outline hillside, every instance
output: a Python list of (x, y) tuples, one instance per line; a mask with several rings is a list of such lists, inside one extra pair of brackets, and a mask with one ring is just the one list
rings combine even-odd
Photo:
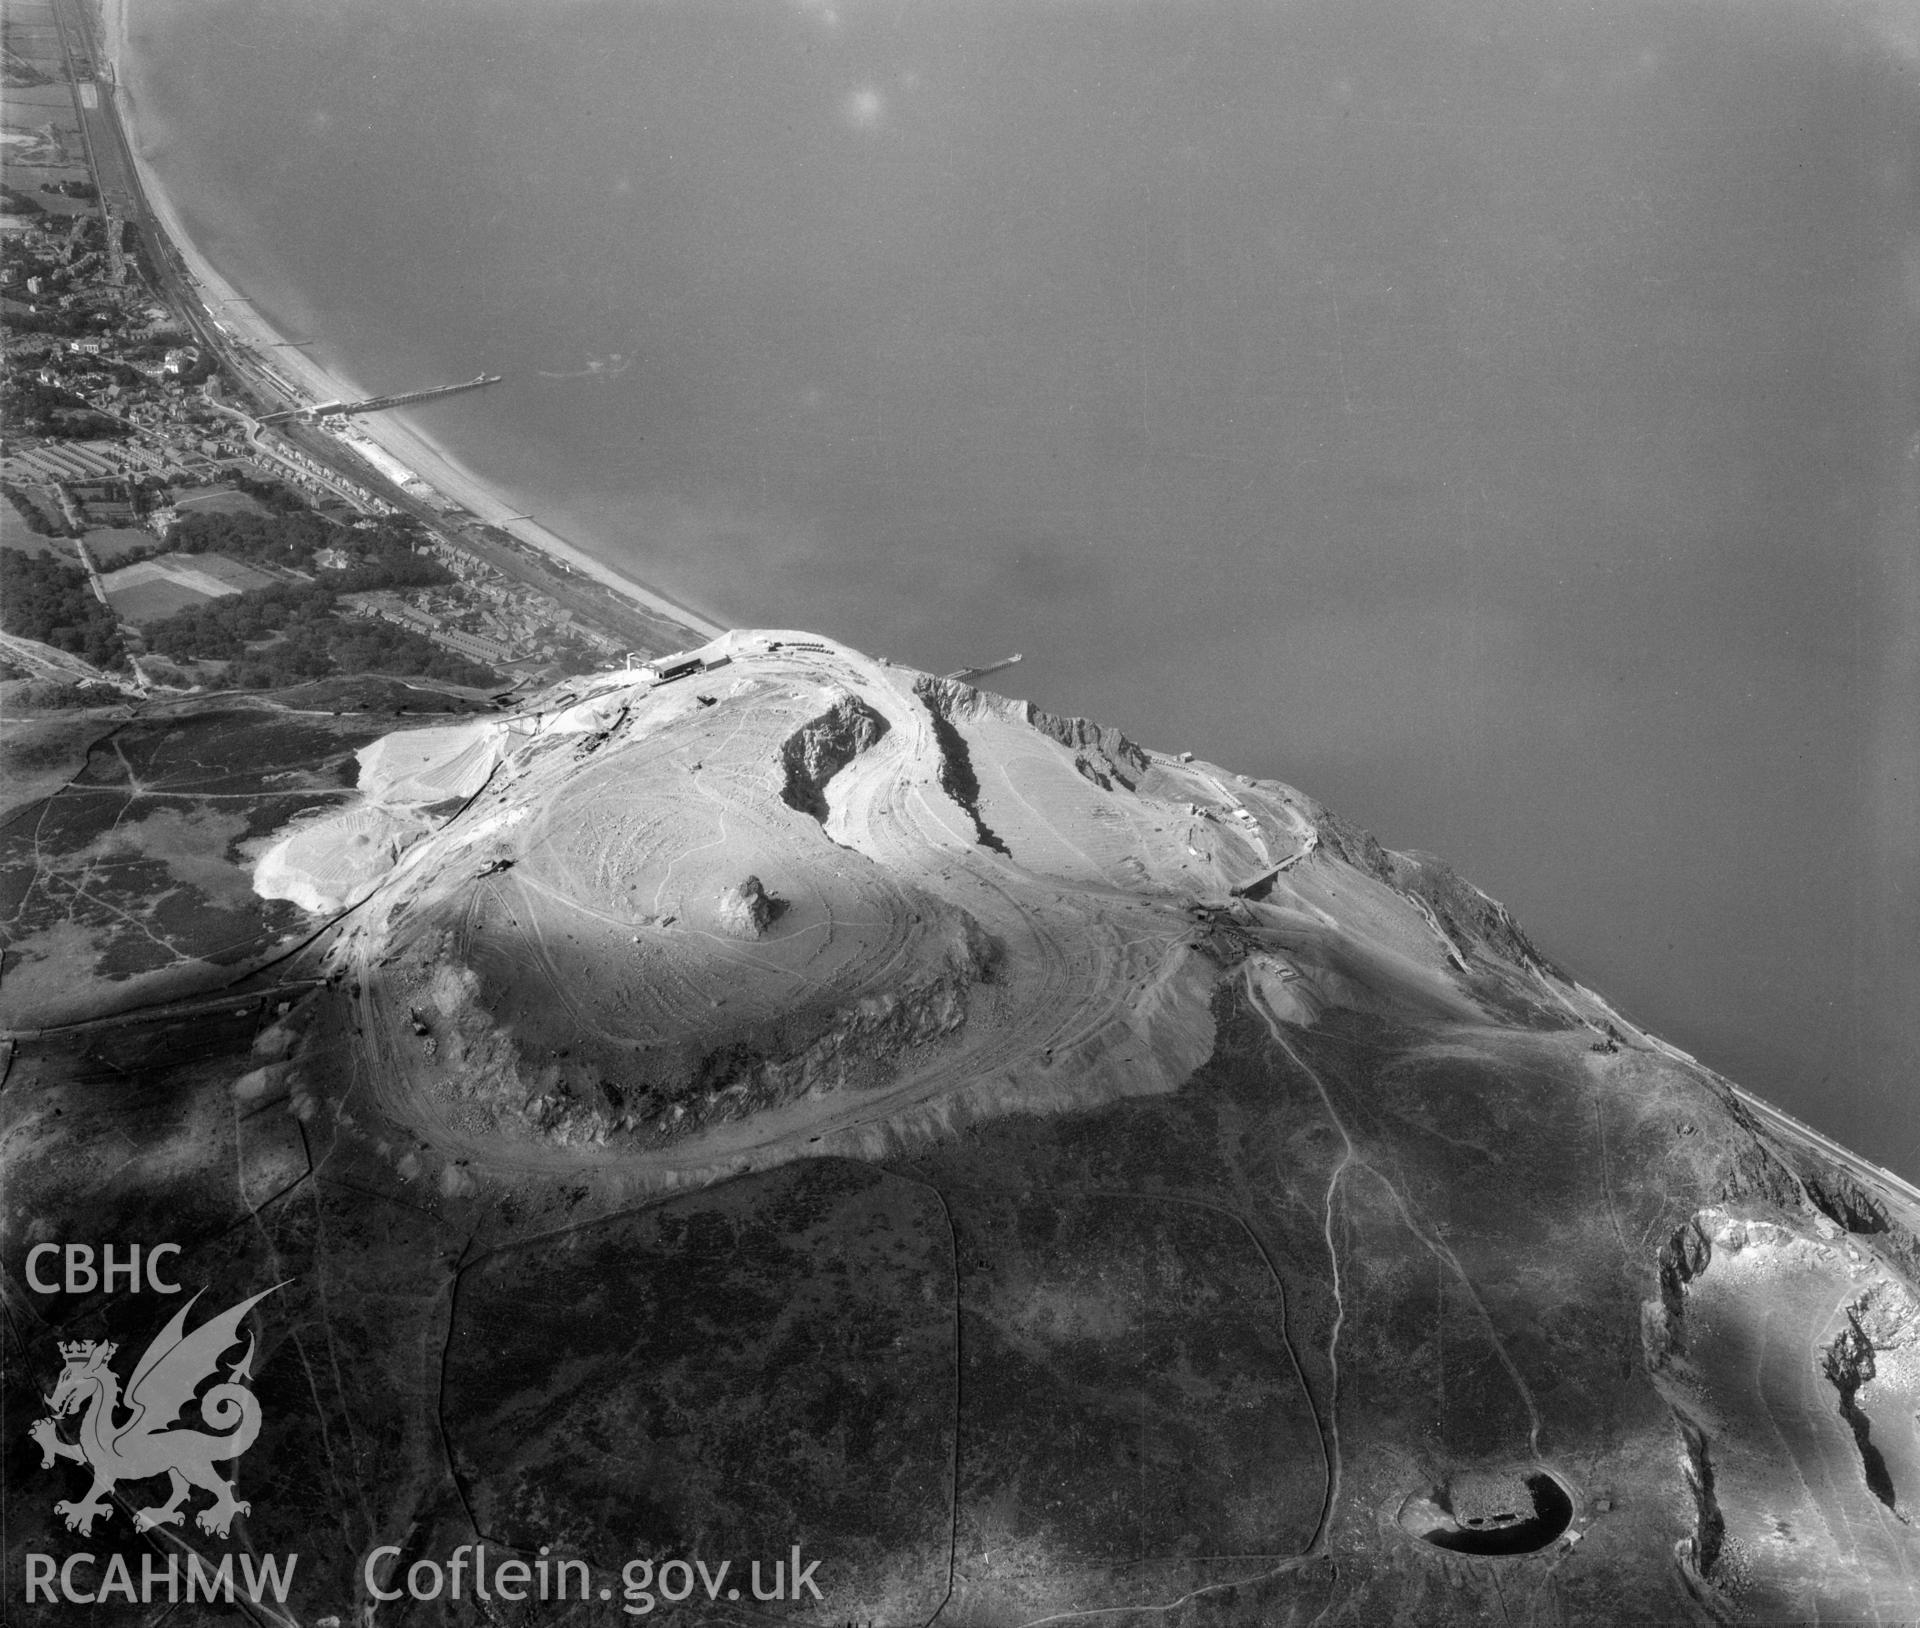
[[(441, 722), (359, 746), (352, 798), (315, 802), (259, 854), (255, 887), (316, 931), (298, 955), (237, 989), (230, 1022), (176, 1014), (41, 1037), (16, 1055), (5, 1093), (7, 1265), (18, 1287), (26, 1240), (171, 1230), (186, 1280), (232, 1302), (272, 1284), (254, 1365), (266, 1420), (237, 1544), (305, 1554), (295, 1620), (349, 1619), (366, 1601), (357, 1558), (383, 1542), (443, 1563), (462, 1544), (583, 1559), (596, 1585), (631, 1602), (630, 1557), (817, 1557), (819, 1602), (698, 1602), (701, 1621), (1034, 1624), (1101, 1612), (1106, 1623), (1815, 1621), (1920, 1617), (1920, 1316), (1916, 1195), (1642, 1031), (1538, 952), (1506, 911), (1434, 859), (1390, 852), (1307, 796), (795, 632), (733, 632), (679, 663), (570, 681), (514, 712)], [(144, 1325), (139, 1297), (16, 1293), (27, 1358), (50, 1385), (55, 1335)], [(49, 1512), (55, 1476), (7, 1459), (9, 1555), (74, 1546)], [(541, 1607), (540, 1623), (606, 1620), (592, 1604)], [(379, 1620), (440, 1621), (450, 1606), (400, 1603)], [(9, 1455), (32, 1410), (8, 1397)]]

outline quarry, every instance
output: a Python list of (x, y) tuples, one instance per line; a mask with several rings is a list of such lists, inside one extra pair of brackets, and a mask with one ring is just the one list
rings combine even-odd
[[(1842, 1621), (1919, 1616), (1920, 1196), (1647, 1033), (1539, 950), (1506, 910), (1431, 856), (1393, 852), (1303, 792), (792, 630), (735, 630), (679, 655), (568, 680), (521, 702), (334, 726), (251, 723), (240, 865), (276, 946), (229, 968), (185, 955), (147, 980), (73, 982), (65, 1021), (13, 1037), (0, 1126), (15, 1159), (0, 1218), (15, 1284), (29, 1248), (75, 1236), (167, 1237), (180, 1280), (237, 1302), (279, 1284), (257, 1333), (262, 1432), (231, 1541), (252, 1555), (307, 1548), (291, 1621), (346, 1620), (367, 1604), (355, 1555), (555, 1557), (613, 1591), (631, 1554), (818, 1556), (823, 1599), (718, 1611), (711, 1621), (908, 1624), (1437, 1622)], [(15, 1295), (36, 1374), (78, 1333), (141, 1337), (142, 1296), (36, 1284)], [(37, 1554), (68, 1544), (40, 1469), (8, 1459), (8, 1542)], [(117, 760), (90, 747), (78, 784), (148, 776), (161, 759), (130, 736)], [(328, 742), (328, 776), (290, 782), (271, 744)], [(445, 1603), (400, 1600), (379, 1620), (454, 1621)], [(592, 1600), (543, 1605), (541, 1622), (595, 1622)], [(124, 1522), (101, 1530), (136, 1565), (146, 1539)], [(28, 1406), (8, 1390), (7, 1441), (25, 1443)]]

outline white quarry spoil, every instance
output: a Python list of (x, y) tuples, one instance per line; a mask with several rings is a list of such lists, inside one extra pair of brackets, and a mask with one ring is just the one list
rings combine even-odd
[(500, 720), (488, 720), (395, 733), (372, 742), (358, 751), (360, 802), (305, 823), (271, 846), (256, 863), (253, 886), (262, 898), (288, 900), (315, 914), (330, 914), (361, 902), (410, 845), (439, 824), (430, 811), (464, 803), (483, 787), (499, 760), (509, 731)]

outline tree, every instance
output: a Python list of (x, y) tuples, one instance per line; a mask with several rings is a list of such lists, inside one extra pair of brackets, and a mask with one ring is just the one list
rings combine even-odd
[(29, 555), (14, 549), (0, 550), (0, 626), (10, 633), (33, 639), (81, 657), (101, 669), (122, 666), (127, 655), (115, 615), (94, 597), (84, 571), (43, 555)]

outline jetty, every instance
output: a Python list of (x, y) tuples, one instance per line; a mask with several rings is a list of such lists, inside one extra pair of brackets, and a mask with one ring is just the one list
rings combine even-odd
[(263, 425), (296, 420), (312, 424), (328, 418), (352, 416), (397, 408), (486, 387), (501, 381), (503, 376), (482, 374), (469, 381), (407, 392), (377, 396), (353, 402), (332, 402), (271, 413), (257, 420)]
[(985, 677), (1021, 662), (1024, 658), (1020, 652), (982, 665), (966, 668), (944, 675), (945, 680), (972, 684)]

